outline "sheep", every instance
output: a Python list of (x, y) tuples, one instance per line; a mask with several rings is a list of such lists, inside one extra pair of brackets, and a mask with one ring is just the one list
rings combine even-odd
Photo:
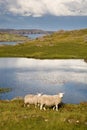
[(61, 103), (64, 93), (60, 93), (56, 95), (42, 95), (39, 99), (40, 106), (40, 110), (44, 109), (45, 110), (46, 110), (44, 106), (43, 108), (44, 104), (46, 106), (54, 106), (53, 110), (55, 107), (57, 112), (58, 111), (58, 107), (59, 103)]
[(39, 93), (37, 95), (29, 94), (24, 97), (24, 108), (27, 104), (29, 108), (30, 103), (31, 104), (34, 104), (35, 105), (35, 109), (37, 104), (38, 104), (38, 101), (39, 97), (43, 94)]

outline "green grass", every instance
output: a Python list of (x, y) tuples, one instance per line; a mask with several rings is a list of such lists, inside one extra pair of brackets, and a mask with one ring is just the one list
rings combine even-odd
[(28, 41), (22, 44), (12, 46), (10, 45), (0, 46), (0, 57), (24, 57), (33, 58), (48, 59), (56, 59), (61, 58), (59, 59), (68, 58), (75, 58), (73, 59), (82, 58), (87, 59), (87, 29), (82, 29), (84, 30), (65, 31), (63, 31), (57, 32), (53, 34), (45, 36), (42, 38), (38, 38), (35, 40)]
[(0, 88), (0, 93), (4, 93), (9, 92), (13, 89), (9, 88)]
[(44, 130), (86, 130), (87, 128), (87, 103), (83, 103), (74, 105), (70, 104), (62, 105), (64, 106), (60, 107), (59, 111), (54, 111), (51, 109), (47, 109), (46, 111), (42, 110), (42, 111), (37, 108), (35, 110), (34, 106), (30, 106), (30, 108), (24, 107), (23, 104), (23, 100), (17, 100), (13, 101), (0, 101), (0, 129), (3, 130), (20, 130), (18, 129), (25, 130)]
[(0, 41), (3, 42), (9, 42), (13, 41), (11, 42), (16, 41), (14, 42), (18, 41), (21, 42), (19, 41), (24, 41), (28, 40), (28, 38), (17, 34), (13, 34), (5, 33), (0, 33)]

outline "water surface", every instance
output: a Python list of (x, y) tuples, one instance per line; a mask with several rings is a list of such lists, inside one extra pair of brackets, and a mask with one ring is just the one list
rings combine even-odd
[(29, 93), (33, 93), (35, 94), (39, 92), (41, 92), (44, 94), (56, 94), (60, 92), (64, 92), (65, 94), (63, 100), (63, 102), (68, 103), (79, 103), (83, 101), (87, 101), (87, 63), (82, 60), (42, 60), (23, 58), (0, 58), (0, 87), (9, 87), (13, 88), (13, 91), (8, 93), (2, 94), (0, 97), (2, 99), (11, 99), (17, 96), (24, 96)]
[(0, 42), (0, 45), (13, 45), (17, 44), (17, 42)]
[[(44, 34), (25, 34), (22, 36), (26, 36), (31, 39), (35, 39), (46, 35)], [(22, 41), (18, 41), (16, 42), (0, 42), (0, 45), (14, 45), (20, 43), (24, 43)]]
[(24, 36), (26, 36), (31, 39), (35, 39), (46, 35), (47, 34), (24, 34)]

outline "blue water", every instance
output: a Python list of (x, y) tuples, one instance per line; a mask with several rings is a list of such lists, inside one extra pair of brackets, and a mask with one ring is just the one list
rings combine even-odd
[[(35, 39), (43, 36), (46, 34), (27, 34), (23, 35), (26, 36), (31, 39)], [(23, 43), (20, 41), (18, 42), (0, 42), (0, 45), (14, 45), (19, 43)]]
[(17, 44), (17, 42), (0, 42), (0, 45), (13, 45)]
[(42, 60), (23, 58), (0, 58), (0, 87), (4, 87), (3, 88), (7, 87), (11, 87), (12, 89), (12, 91), (8, 93), (2, 94), (0, 94), (0, 98), (3, 99), (11, 99), (17, 96), (23, 96), (23, 97), (27, 94), (31, 93), (35, 94), (39, 92), (43, 93), (44, 94), (56, 94), (60, 92), (64, 92), (65, 94), (63, 100), (63, 102), (68, 103), (79, 103), (83, 101), (87, 101), (87, 63), (82, 60)]
[(34, 39), (45, 36), (45, 34), (24, 34), (24, 36), (26, 36), (31, 39)]

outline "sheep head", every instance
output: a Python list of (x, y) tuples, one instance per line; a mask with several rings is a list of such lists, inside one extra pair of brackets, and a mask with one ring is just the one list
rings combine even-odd
[(62, 98), (64, 94), (65, 93), (59, 93), (59, 97)]
[(41, 93), (37, 93), (37, 96), (41, 96), (43, 94)]

